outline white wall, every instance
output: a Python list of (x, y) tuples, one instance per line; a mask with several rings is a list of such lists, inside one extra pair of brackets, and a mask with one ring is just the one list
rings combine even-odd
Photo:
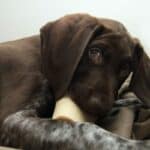
[(82, 12), (86, 12), (99, 17), (106, 17), (119, 20), (123, 23), (133, 35), (139, 37), (144, 45), (145, 49), (150, 53), (150, 34), (149, 30), (150, 26), (150, 0), (0, 0), (0, 42), (11, 40), (38, 33), (41, 26), (47, 22), (58, 18), (64, 15), (69, 13)]

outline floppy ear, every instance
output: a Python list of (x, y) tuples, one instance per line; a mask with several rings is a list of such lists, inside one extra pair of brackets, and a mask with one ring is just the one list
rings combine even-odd
[(77, 14), (79, 15), (74, 15), (66, 16), (54, 22), (46, 24), (41, 30), (41, 46), (42, 46), (41, 50), (42, 62), (42, 70), (44, 74), (49, 81), (50, 86), (54, 94), (55, 98), (56, 99), (60, 98), (65, 92), (69, 85), (76, 68), (80, 60), (87, 45), (91, 39), (94, 35), (94, 33), (100, 29), (99, 25), (97, 24), (97, 20), (93, 17), (86, 15), (81, 15)]
[(146, 105), (150, 106), (150, 60), (139, 41), (136, 39), (134, 39), (135, 45), (133, 57), (133, 76), (132, 78), (130, 87), (133, 92), (134, 90), (134, 92)]

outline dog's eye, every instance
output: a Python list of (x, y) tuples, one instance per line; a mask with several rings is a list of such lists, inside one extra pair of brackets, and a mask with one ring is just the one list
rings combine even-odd
[(92, 48), (90, 49), (89, 50), (89, 58), (91, 62), (97, 65), (101, 64), (102, 62), (102, 49), (98, 48)]

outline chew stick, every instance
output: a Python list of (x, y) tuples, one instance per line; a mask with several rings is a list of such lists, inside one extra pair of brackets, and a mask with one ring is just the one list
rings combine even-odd
[(70, 97), (66, 96), (67, 97), (64, 97), (57, 101), (56, 104), (52, 119), (66, 118), (70, 120), (81, 122), (93, 122), (97, 119), (95, 117), (91, 116), (90, 115), (86, 113), (82, 110), (80, 108)]

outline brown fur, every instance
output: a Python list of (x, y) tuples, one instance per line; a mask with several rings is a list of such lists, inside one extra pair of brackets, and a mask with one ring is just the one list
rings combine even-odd
[[(149, 63), (149, 59), (144, 52), (139, 42), (130, 36), (129, 34), (121, 23), (111, 20), (97, 18), (84, 14), (75, 14), (66, 16), (56, 21), (46, 24), (41, 30), (41, 44), (39, 36), (32, 37), (16, 41), (4, 43), (0, 44), (0, 116), (0, 124), (1, 128), (0, 133), (0, 141), (1, 145), (7, 145), (15, 147), (19, 147), (27, 150), (34, 149), (55, 149), (64, 147), (62, 132), (66, 132), (69, 134), (63, 134), (68, 139), (68, 143), (74, 139), (70, 134), (75, 133), (79, 139), (79, 145), (86, 146), (82, 149), (90, 149), (94, 144), (95, 146), (95, 150), (99, 148), (96, 145), (101, 141), (97, 140), (92, 142), (88, 137), (88, 132), (87, 127), (92, 134), (92, 129), (98, 129), (94, 126), (89, 126), (82, 124), (83, 129), (77, 124), (72, 125), (59, 121), (53, 121), (45, 118), (50, 117), (53, 111), (55, 101), (68, 93), (80, 107), (90, 114), (100, 116), (98, 117), (105, 116), (109, 110), (110, 111), (117, 97), (119, 88), (131, 71), (135, 73), (131, 82), (130, 90), (133, 90), (146, 105), (150, 104), (148, 100), (150, 97), (148, 92), (149, 88), (149, 67), (147, 67)], [(97, 57), (89, 56), (90, 50), (95, 47), (103, 50), (101, 62)], [(57, 129), (59, 130), (57, 139), (60, 143), (55, 143), (53, 134)], [(84, 135), (85, 139), (82, 139), (80, 135)], [(85, 141), (92, 144), (83, 144)], [(144, 71), (144, 77), (140, 74)], [(70, 146), (66, 144), (66, 150)], [(144, 90), (139, 90), (139, 86)], [(121, 141), (117, 140), (118, 144)], [(117, 138), (113, 136), (115, 140)], [(127, 141), (122, 140), (126, 143)], [(140, 80), (138, 79), (140, 75)]]

